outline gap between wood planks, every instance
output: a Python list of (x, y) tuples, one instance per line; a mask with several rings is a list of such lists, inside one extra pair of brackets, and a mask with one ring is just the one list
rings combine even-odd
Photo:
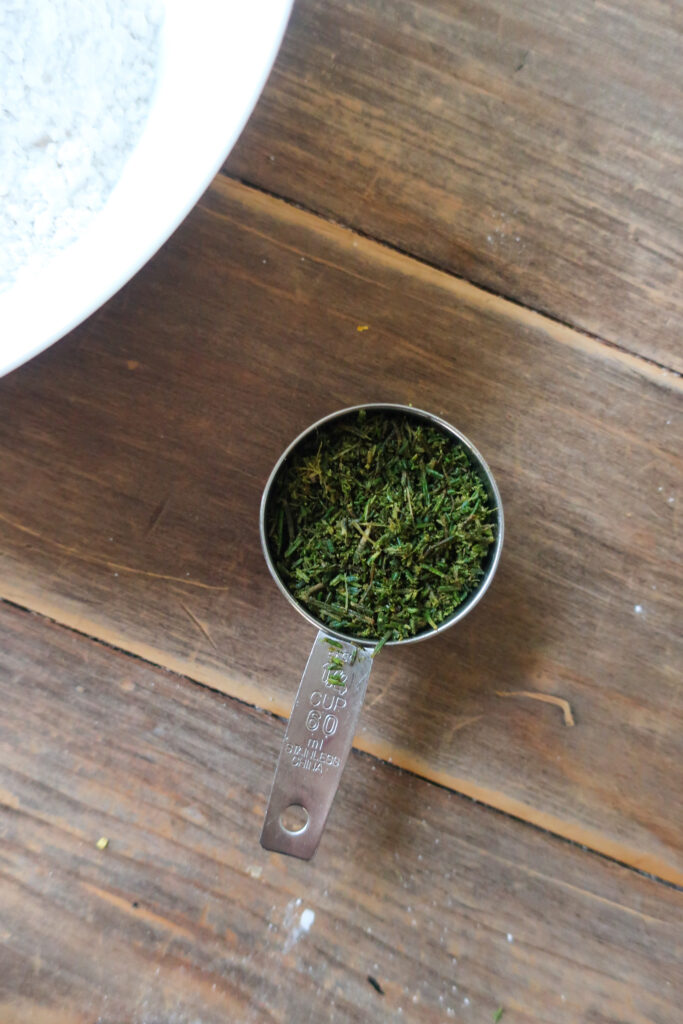
[[(496, 794), (467, 780), (461, 780), (438, 771), (409, 752), (394, 747), (377, 737), (363, 738), (359, 735), (354, 740), (353, 749), (361, 755), (485, 806), (488, 810), (520, 822), (675, 890), (683, 892), (683, 879), (656, 858), (647, 856), (608, 840), (586, 828), (575, 826), (501, 794)], [(107, 638), (96, 632), (89, 632), (84, 622), (80, 627), (57, 618), (55, 608), (51, 613), (5, 597), (0, 597), (0, 603), (29, 615), (37, 615), (58, 627), (120, 654), (173, 674), (191, 685), (196, 685), (285, 723), (291, 710), (278, 707), (266, 708), (259, 704), (255, 696), (255, 688), (238, 684), (229, 693), (222, 687), (195, 677), (171, 663), (182, 661), (143, 645), (124, 646), (114, 638), (114, 632)], [(664, 870), (661, 874), (656, 870), (660, 862)]]
[[(549, 311), (530, 306), (509, 295), (455, 273), (453, 269), (366, 232), (361, 229), (319, 212), (299, 202), (260, 186), (246, 179), (232, 175), (223, 168), (218, 172), (222, 177), (269, 199), (278, 201), (299, 213), (350, 232), (360, 238), (402, 258), (407, 258), (424, 268), (450, 278), (475, 292), (480, 292), (494, 300), (515, 307), (517, 319), (523, 322), (529, 318), (523, 314), (529, 314), (536, 324), (540, 321), (546, 324), (546, 332), (565, 343), (570, 340), (562, 335), (564, 330), (586, 340), (587, 344), (582, 345), (573, 339), (572, 347), (595, 353), (597, 348), (606, 349), (605, 355), (611, 353), (620, 362), (648, 379), (660, 384), (667, 383), (666, 378), (670, 375), (677, 384), (683, 380), (683, 375), (675, 369), (566, 321)], [(474, 303), (486, 307), (486, 301)], [(468, 291), (468, 297), (472, 302), (472, 296)], [(553, 325), (561, 330), (552, 330)]]

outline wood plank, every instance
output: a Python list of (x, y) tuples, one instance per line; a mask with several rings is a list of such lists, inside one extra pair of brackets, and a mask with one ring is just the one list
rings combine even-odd
[[(367, 757), (352, 755), (320, 850), (311, 865), (261, 851), (257, 838), (282, 727), (279, 721), (34, 617), (5, 607), (0, 612), (0, 686), (3, 714), (0, 730), (0, 891), (0, 1016), (4, 1024), (163, 1021), (167, 1024), (284, 1021), (491, 1020), (500, 1006), (511, 1021), (671, 1023), (683, 993), (675, 959), (681, 938), (681, 895), (671, 889)], [(105, 851), (95, 847), (100, 835), (110, 839)]]
[(683, 178), (683, 23), (679, 6), (652, 0), (626, 4), (577, 0), (568, 6), (536, 0), (397, 0), (298, 0), (278, 61), (250, 123), (227, 164), (228, 172), (408, 251), (486, 287), (669, 366), (683, 370), (683, 214), (680, 182)]
[[(442, 414), (472, 437), (489, 460), (503, 492), (508, 529), (500, 572), (486, 599), (464, 622), (433, 643), (383, 654), (373, 673), (357, 746), (669, 881), (681, 880), (680, 633), (676, 486), (680, 476), (680, 414), (674, 406), (679, 382), (661, 371), (266, 196), (219, 178), (196, 211), (151, 265), (102, 311), (60, 344), (0, 383), (0, 595), (260, 706), (287, 716), (313, 634), (272, 585), (259, 549), (257, 514), (262, 485), (284, 445), (312, 420), (343, 405), (376, 400), (411, 402)], [(577, 725), (567, 729), (559, 709), (527, 698), (497, 695), (523, 689), (569, 700)]]

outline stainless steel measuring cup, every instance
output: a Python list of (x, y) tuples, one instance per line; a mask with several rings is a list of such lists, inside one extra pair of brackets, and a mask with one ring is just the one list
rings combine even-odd
[[(342, 409), (314, 423), (291, 443), (278, 460), (265, 487), (260, 508), (260, 536), (266, 563), (280, 591), (305, 619), (319, 630), (302, 677), (281, 749), (260, 840), (263, 848), (309, 860), (317, 849), (352, 743), (372, 664), (372, 643), (329, 628), (295, 600), (279, 576), (270, 551), (266, 527), (267, 509), (273, 483), (284, 464), (300, 444), (313, 433), (335, 420), (346, 417), (363, 409), (405, 414), (440, 428), (468, 451), (471, 463), (479, 470), (496, 517), (495, 540), (487, 556), (484, 578), (452, 615), (434, 628), (427, 629), (412, 637), (397, 641), (388, 641), (387, 645), (405, 645), (435, 636), (462, 619), (481, 599), (491, 583), (499, 561), (503, 541), (504, 525), (501, 498), (493, 475), (480, 453), (461, 432), (437, 416), (410, 406), (377, 403)], [(343, 662), (343, 669), (330, 663), (331, 655)], [(329, 682), (329, 673), (334, 671), (335, 682)]]

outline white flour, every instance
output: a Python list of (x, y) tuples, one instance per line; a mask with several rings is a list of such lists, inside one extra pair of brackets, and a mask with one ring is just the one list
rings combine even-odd
[(103, 206), (137, 140), (148, 113), (155, 84), (163, 6), (160, 0), (0, 0), (0, 291), (20, 275), (47, 262), (54, 253), (76, 240), (94, 214)]

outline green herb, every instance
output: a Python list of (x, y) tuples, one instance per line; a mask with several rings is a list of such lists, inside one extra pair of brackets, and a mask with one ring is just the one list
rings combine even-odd
[(493, 1020), (494, 1024), (498, 1024), (502, 1017), (504, 1013), (504, 1007), (499, 1007), (496, 1011), (493, 1016)]
[(374, 658), (381, 650), (386, 642), (391, 639), (392, 633), (388, 631), (379, 641), (372, 652), (370, 657)]
[[(435, 628), (451, 615), (483, 579), (488, 552), (495, 539), (495, 515), (478, 468), (471, 463), (467, 450), (446, 432), (411, 414), (364, 410), (326, 425), (295, 449), (275, 480), (265, 518), (270, 548), (279, 575), (295, 599), (327, 627), (375, 643), (375, 655), (387, 641), (404, 639)], [(327, 645), (341, 650), (342, 645), (327, 638)]]

